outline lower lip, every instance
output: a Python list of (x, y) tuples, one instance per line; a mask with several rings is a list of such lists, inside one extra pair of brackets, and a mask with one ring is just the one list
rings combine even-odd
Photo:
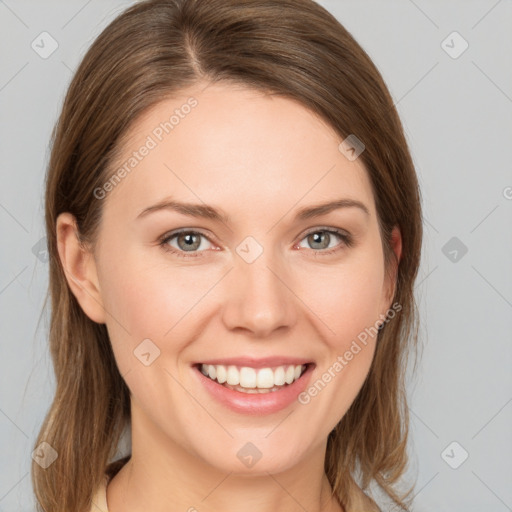
[(198, 366), (194, 366), (194, 372), (198, 375), (200, 380), (212, 397), (225, 406), (235, 412), (252, 415), (258, 415), (271, 414), (279, 411), (291, 405), (297, 399), (299, 394), (304, 391), (307, 386), (314, 368), (314, 364), (308, 364), (307, 368), (300, 378), (289, 385), (285, 385), (278, 391), (259, 394), (251, 394), (229, 389), (204, 375)]

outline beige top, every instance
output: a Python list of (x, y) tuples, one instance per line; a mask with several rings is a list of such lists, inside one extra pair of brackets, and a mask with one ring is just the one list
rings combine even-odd
[(93, 498), (92, 502), (92, 506), (90, 512), (108, 512), (106, 494), (107, 485), (110, 478), (106, 475), (105, 476), (97, 490)]
[(131, 458), (131, 453), (122, 458), (108, 464), (105, 470), (104, 477), (93, 496), (90, 512), (108, 512), (107, 501), (107, 486), (110, 481)]

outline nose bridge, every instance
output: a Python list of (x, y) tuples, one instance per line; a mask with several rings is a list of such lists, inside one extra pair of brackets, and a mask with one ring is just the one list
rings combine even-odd
[(293, 301), (293, 295), (286, 285), (288, 279), (286, 269), (272, 250), (263, 248), (255, 244), (254, 240), (246, 240), (237, 247), (237, 256), (230, 278), (229, 293), (224, 310), (224, 322), (229, 329), (244, 328), (259, 336), (268, 336), (275, 330), (285, 326), (290, 327), (295, 321), (295, 309)]

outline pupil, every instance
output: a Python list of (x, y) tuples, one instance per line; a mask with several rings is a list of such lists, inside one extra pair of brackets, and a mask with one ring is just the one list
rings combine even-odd
[[(328, 234), (326, 233), (320, 232), (316, 232), (310, 235), (311, 236), (313, 237), (313, 243), (320, 243), (321, 247), (319, 248), (324, 248), (328, 246), (328, 240), (329, 242)], [(324, 243), (321, 242), (322, 237), (324, 237)], [(327, 244), (325, 244), (326, 239), (327, 240)]]
[(186, 234), (181, 237), (182, 238), (186, 239), (185, 240), (186, 247), (190, 248), (197, 249), (198, 245), (197, 240), (193, 239), (197, 239), (196, 235), (192, 234)]

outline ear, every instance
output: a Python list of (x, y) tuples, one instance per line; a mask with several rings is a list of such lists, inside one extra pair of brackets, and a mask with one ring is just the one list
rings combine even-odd
[(384, 299), (386, 307), (386, 310), (381, 313), (385, 315), (390, 308), (396, 289), (399, 263), (402, 255), (402, 239), (400, 229), (397, 225), (392, 229), (391, 238), (391, 247), (396, 259), (391, 258), (390, 267), (386, 275), (384, 290)]
[(66, 212), (59, 215), (57, 219), (56, 228), (58, 252), (65, 275), (70, 288), (86, 315), (96, 323), (106, 323), (106, 316), (102, 300), (94, 256), (79, 238), (75, 217), (71, 214)]

